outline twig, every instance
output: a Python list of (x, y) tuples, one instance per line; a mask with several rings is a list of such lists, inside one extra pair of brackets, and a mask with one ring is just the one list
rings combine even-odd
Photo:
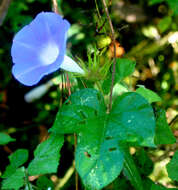
[(59, 182), (56, 186), (55, 190), (58, 190), (64, 186), (68, 181), (74, 172), (75, 171), (74, 162), (73, 163), (73, 164), (67, 171), (63, 178), (59, 180)]
[(12, 0), (1, 0), (0, 3), (0, 27), (2, 25), (5, 18), (7, 14), (8, 10), (9, 7)]
[(110, 26), (111, 32), (112, 41), (114, 45), (114, 60), (112, 74), (112, 81), (110, 90), (110, 94), (109, 105), (108, 110), (110, 113), (110, 111), (112, 107), (112, 98), (114, 83), (115, 78), (116, 66), (116, 49), (115, 38), (115, 34), (111, 19), (110, 17), (106, 3), (106, 2), (107, 1), (103, 0), (102, 1), (104, 8), (105, 12), (107, 16), (108, 21)]
[(67, 78), (67, 85), (69, 96), (71, 95), (71, 86), (68, 74), (66, 74)]
[(58, 14), (59, 14), (58, 7), (58, 5), (57, 0), (52, 0), (54, 12)]
[[(63, 92), (64, 88), (63, 79), (63, 74), (62, 72), (61, 77), (62, 82), (61, 91), (60, 102), (59, 106), (62, 107), (63, 99)], [(60, 84), (59, 86), (59, 91), (60, 89)]]
[(81, 78), (80, 79), (80, 80), (82, 83), (84, 87), (85, 88), (89, 88), (87, 86)]
[(174, 124), (178, 119), (178, 115), (176, 115), (171, 121), (169, 124), (171, 126), (175, 125)]
[(171, 154), (170, 156), (171, 152), (176, 152), (178, 149), (178, 143), (177, 142), (173, 144), (172, 143), (168, 150), (165, 151), (164, 154), (158, 157), (154, 158), (153, 162), (154, 161), (155, 162), (159, 162), (171, 156)]

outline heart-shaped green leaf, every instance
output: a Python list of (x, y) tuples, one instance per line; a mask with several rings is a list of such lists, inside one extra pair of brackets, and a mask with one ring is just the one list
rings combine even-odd
[(90, 189), (101, 189), (113, 181), (119, 174), (123, 168), (124, 158), (123, 148), (121, 144), (128, 143), (132, 143), (143, 146), (154, 146), (153, 140), (154, 138), (154, 133), (155, 123), (153, 111), (149, 103), (140, 95), (136, 93), (125, 93), (117, 98), (114, 103), (110, 114), (106, 114), (106, 108), (104, 104), (103, 98), (99, 93), (99, 92), (93, 89), (83, 89), (71, 95), (71, 96), (64, 106), (60, 109), (57, 115), (56, 120), (51, 130), (53, 132), (61, 134), (78, 133), (77, 141), (76, 160), (76, 167), (86, 187)]

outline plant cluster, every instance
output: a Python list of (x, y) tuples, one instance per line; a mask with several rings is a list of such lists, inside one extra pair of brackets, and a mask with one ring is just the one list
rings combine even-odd
[[(135, 78), (139, 78), (136, 65), (137, 61), (149, 59), (152, 75), (158, 75), (154, 61), (148, 56), (162, 50), (164, 45), (169, 42), (176, 51), (178, 41), (176, 37), (176, 32), (169, 33), (165, 38), (160, 37), (167, 30), (178, 13), (178, 2), (169, 0), (148, 0), (149, 6), (158, 5), (169, 8), (171, 14), (161, 20), (158, 25), (159, 31), (153, 26), (143, 27), (142, 31), (144, 35), (152, 40), (150, 44), (144, 41), (133, 48), (125, 55), (126, 51), (118, 41), (120, 33), (115, 30), (109, 11), (112, 6), (112, 1), (96, 1), (92, 2), (95, 6), (93, 19), (96, 23), (94, 27), (95, 31), (88, 29), (89, 34), (84, 32), (82, 26), (90, 19), (81, 18), (80, 23), (71, 25), (67, 19), (63, 19), (60, 14), (63, 10), (62, 6), (66, 6), (66, 15), (71, 8), (67, 8), (69, 4), (62, 1), (52, 1), (54, 13), (47, 11), (38, 13), (32, 21), (26, 25), (29, 16), (23, 15), (25, 22), (21, 19), (11, 18), (9, 23), (13, 28), (14, 32), (18, 30), (13, 39), (11, 50), (12, 62), (12, 73), (15, 79), (24, 85), (29, 86), (37, 85), (24, 95), (27, 103), (37, 102), (52, 88), (58, 85), (58, 94), (54, 91), (51, 96), (54, 100), (51, 105), (46, 106), (46, 111), (41, 110), (43, 103), (37, 105), (40, 112), (34, 121), (41, 124), (46, 119), (51, 126), (47, 128), (40, 127), (42, 137), (41, 141), (34, 150), (34, 157), (31, 149), (18, 148), (8, 156), (9, 162), (0, 176), (2, 180), (1, 189), (24, 189), (28, 190), (67, 189), (71, 188), (92, 190), (109, 189), (164, 190), (169, 188), (158, 183), (152, 176), (156, 151), (162, 146), (174, 146), (172, 159), (167, 161), (166, 170), (170, 179), (169, 183), (174, 190), (177, 186), (178, 178), (178, 155), (176, 139), (174, 134), (168, 124), (165, 111), (160, 104), (165, 100), (156, 93), (142, 85), (134, 86)], [(63, 164), (59, 161), (65, 155), (65, 145), (74, 155), (74, 161), (62, 180), (57, 177)], [(0, 143), (5, 150), (9, 150), (7, 145), (19, 140), (10, 136), (10, 130), (4, 133), (4, 128), (0, 134)], [(39, 1), (28, 0), (28, 3), (18, 2), (17, 12), (27, 9), (26, 4), (40, 3), (45, 5), (45, 1)], [(84, 55), (71, 57), (70, 47), (77, 45)], [(47, 117), (55, 114), (48, 113), (47, 110), (53, 109), (49, 106), (54, 106), (58, 111), (55, 118)], [(57, 71), (55, 77), (47, 81), (47, 75)], [(75, 169), (75, 180), (69, 181)], [(77, 0), (78, 4), (84, 5), (88, 2)], [(160, 156), (169, 157), (170, 150)], [(79, 46), (83, 43), (87, 50), (82, 50)], [(123, 0), (118, 3), (124, 10)], [(20, 30), (18, 25), (21, 21), (23, 26)], [(142, 55), (136, 54), (143, 49)], [(10, 12), (6, 19), (12, 17)], [(3, 84), (10, 82), (4, 79)], [(73, 19), (78, 17), (77, 12)], [(120, 17), (124, 16), (120, 12)]]

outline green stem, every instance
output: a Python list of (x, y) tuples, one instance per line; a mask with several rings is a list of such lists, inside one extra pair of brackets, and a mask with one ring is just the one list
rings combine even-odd
[(126, 144), (124, 150), (123, 148), (124, 158), (124, 166), (123, 171), (128, 178), (130, 182), (135, 188), (137, 190), (142, 190), (144, 189), (143, 186), (141, 177), (136, 165), (135, 164), (133, 159), (129, 152), (129, 146), (128, 148)]
[(100, 92), (102, 93), (102, 94), (104, 98), (104, 93), (100, 83), (97, 81), (96, 84), (97, 87)]
[(28, 174), (25, 168), (25, 182), (28, 188), (28, 190), (32, 190), (31, 189), (28, 178)]
[(95, 2), (97, 13), (100, 20), (101, 18), (101, 17), (98, 6), (97, 1), (98, 0), (95, 0)]

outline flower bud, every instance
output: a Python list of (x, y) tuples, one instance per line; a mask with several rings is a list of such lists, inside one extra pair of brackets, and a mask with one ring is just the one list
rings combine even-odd
[[(122, 56), (123, 56), (123, 55), (125, 52), (124, 48), (121, 46), (119, 42), (115, 41), (116, 51), (116, 57), (118, 58)], [(109, 47), (109, 49), (107, 53), (107, 54), (109, 58), (113, 58), (114, 56), (114, 43), (111, 43)]]
[(27, 93), (25, 94), (24, 98), (27, 103), (31, 103), (38, 99), (40, 99), (43, 95), (47, 94), (46, 93), (50, 88), (53, 84), (52, 81), (47, 82), (49, 83), (43, 84), (34, 88)]
[(97, 41), (97, 44), (98, 48), (102, 49), (102, 48), (106, 47), (111, 44), (111, 38), (108, 36), (101, 36), (103, 37), (99, 37)]

